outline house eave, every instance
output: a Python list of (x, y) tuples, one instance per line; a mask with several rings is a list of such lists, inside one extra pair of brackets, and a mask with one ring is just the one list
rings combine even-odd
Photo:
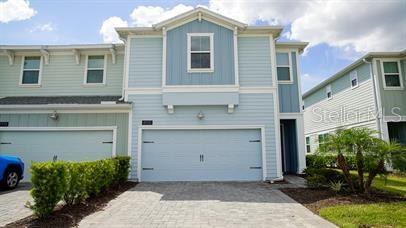
[(0, 111), (21, 110), (99, 110), (103, 109), (120, 110), (126, 110), (130, 111), (131, 109), (131, 104), (41, 104), (39, 105), (0, 105)]
[(316, 91), (320, 89), (339, 78), (340, 77), (344, 74), (349, 72), (350, 71), (354, 68), (364, 63), (364, 60), (368, 60), (375, 58), (405, 58), (406, 56), (406, 50), (402, 50), (404, 51), (396, 52), (372, 52), (368, 53), (357, 60), (340, 71), (333, 75), (328, 78), (306, 92), (302, 95), (302, 98), (305, 99)]
[(304, 49), (309, 45), (309, 42), (276, 42), (276, 48), (289, 49), (298, 49), (300, 54), (301, 53), (305, 50)]

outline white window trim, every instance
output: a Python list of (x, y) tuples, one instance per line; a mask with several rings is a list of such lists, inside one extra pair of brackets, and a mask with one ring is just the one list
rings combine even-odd
[(288, 54), (289, 65), (280, 65), (276, 64), (276, 70), (279, 67), (288, 67), (289, 69), (289, 73), (290, 79), (288, 80), (280, 80), (277, 78), (278, 85), (279, 84), (293, 84), (293, 79), (292, 62), (291, 51), (284, 50), (286, 51), (277, 50), (276, 53), (284, 53)]
[[(305, 145), (306, 149), (305, 147), (306, 154), (310, 154), (311, 153), (311, 140), (310, 136), (305, 136)], [(310, 151), (307, 151), (307, 146), (309, 146), (310, 147)], [(309, 142), (307, 142), (307, 139), (309, 139)]]
[[(209, 73), (214, 72), (214, 44), (213, 33), (187, 33), (187, 69), (188, 73)], [(206, 68), (194, 69), (191, 68), (191, 37), (193, 37), (194, 36), (209, 36), (210, 38), (210, 68)]]
[[(88, 70), (88, 62), (89, 56), (98, 56), (96, 55), (86, 55), (85, 68), (83, 84), (85, 86), (101, 86), (106, 85), (106, 80), (107, 58), (107, 54), (103, 54), (104, 58), (103, 75), (103, 82), (101, 83), (87, 83), (87, 78)], [(91, 68), (91, 70), (101, 70), (101, 68)]]
[[(358, 87), (359, 87), (359, 83), (358, 72), (355, 70), (354, 70), (350, 72), (350, 85), (352, 89), (354, 89)], [(356, 82), (356, 85), (354, 86), (353, 87), (352, 82), (355, 78)]]
[[(333, 98), (333, 94), (331, 86), (331, 84), (330, 84), (326, 86), (325, 89), (325, 94), (327, 99), (329, 100)], [(331, 95), (332, 96), (328, 97), (328, 92), (332, 93), (331, 94)]]
[[(381, 59), (380, 63), (381, 67), (382, 77), (383, 86), (384, 90), (403, 90), (404, 88), (403, 83), (403, 79), (401, 67), (400, 60), (398, 59)], [(400, 86), (387, 86), (386, 83), (386, 79), (384, 69), (384, 62), (396, 62), (398, 66), (398, 71), (400, 72), (396, 74), (399, 74)], [(388, 75), (394, 75), (397, 73), (388, 73)]]
[[(40, 87), (42, 82), (42, 77), (43, 61), (43, 57), (38, 55), (34, 55), (30, 56), (27, 55), (27, 56), (22, 56), (21, 69), (19, 83), (19, 87)], [(25, 57), (40, 57), (40, 66), (39, 71), (38, 82), (37, 84), (23, 84), (23, 74), (25, 70), (37, 70), (39, 69), (24, 69), (24, 67)]]

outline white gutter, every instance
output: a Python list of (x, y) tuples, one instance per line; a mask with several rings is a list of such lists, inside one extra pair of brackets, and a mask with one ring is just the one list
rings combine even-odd
[(61, 110), (66, 110), (71, 109), (78, 110), (78, 109), (82, 110), (91, 109), (95, 110), (104, 109), (116, 109), (114, 110), (121, 109), (130, 110), (131, 108), (131, 104), (40, 104), (38, 105), (0, 105), (0, 110), (22, 110), (33, 109), (40, 110), (38, 109), (45, 110), (52, 110), (56, 109)]

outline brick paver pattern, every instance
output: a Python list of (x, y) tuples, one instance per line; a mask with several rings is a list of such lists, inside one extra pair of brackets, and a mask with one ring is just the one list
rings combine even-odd
[(4, 226), (9, 223), (13, 222), (26, 217), (32, 215), (32, 211), (25, 207), (26, 201), (33, 201), (29, 193), (30, 184), (26, 183), (21, 183), (15, 190), (7, 191), (0, 191), (0, 227)]
[(310, 211), (277, 189), (272, 188), (270, 184), (258, 182), (178, 182), (174, 183), (141, 183), (110, 202), (104, 210), (95, 213), (85, 218), (80, 222), (79, 227), (198, 227), (291, 227), (320, 227), (327, 228), (335, 226)]

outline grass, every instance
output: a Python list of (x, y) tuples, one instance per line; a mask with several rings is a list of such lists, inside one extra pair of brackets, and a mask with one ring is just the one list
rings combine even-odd
[[(385, 182), (385, 178), (384, 177), (379, 175), (375, 177), (372, 183), (372, 187), (381, 190), (391, 193), (406, 197), (406, 176), (397, 175), (393, 174), (391, 174), (387, 176), (386, 184)], [(357, 171), (353, 170), (349, 172), (353, 175), (357, 175)], [(364, 174), (366, 179), (368, 175), (369, 174)]]
[(354, 227), (406, 227), (406, 202), (398, 202), (394, 203), (378, 203), (370, 204), (348, 205), (342, 205), (323, 208), (319, 211), (320, 215), (325, 218), (339, 226), (347, 228)]
[(406, 177), (404, 176), (389, 175), (385, 184), (385, 178), (381, 176), (377, 176), (373, 181), (372, 186), (377, 189), (383, 190), (389, 192), (397, 194), (402, 196), (406, 196)]

